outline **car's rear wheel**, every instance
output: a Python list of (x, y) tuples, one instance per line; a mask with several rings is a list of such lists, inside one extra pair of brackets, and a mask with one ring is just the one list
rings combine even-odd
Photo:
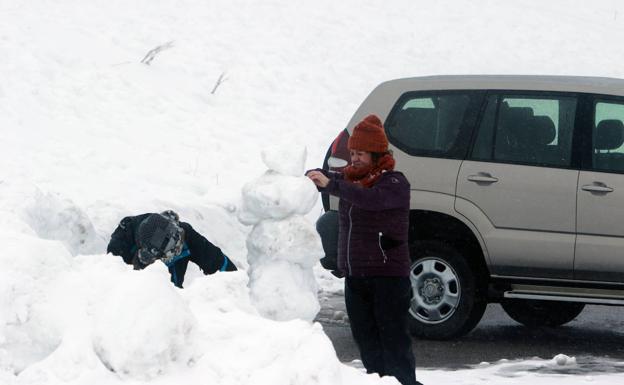
[(417, 337), (433, 339), (448, 339), (464, 335), (474, 328), (483, 315), (487, 302), (484, 294), (487, 283), (470, 265), (465, 256), (452, 246), (440, 241), (427, 241), (415, 244), (412, 248), (412, 263), (410, 273), (410, 279), (412, 284), (413, 296), (409, 312), (410, 316), (410, 331)]
[(542, 326), (555, 327), (565, 324), (573, 320), (581, 313), (584, 308), (585, 304), (572, 302), (546, 301), (518, 299), (504, 299), (501, 303), (504, 310), (512, 319), (528, 327), (538, 327)]

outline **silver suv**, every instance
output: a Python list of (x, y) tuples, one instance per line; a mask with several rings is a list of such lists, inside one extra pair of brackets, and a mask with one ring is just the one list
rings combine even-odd
[[(586, 77), (520, 76), (438, 76), (392, 80), (380, 85), (367, 97), (329, 149), (324, 166), (331, 169), (337, 157), (348, 161), (347, 140), (352, 127), (367, 114), (376, 113), (383, 121), (399, 170), (405, 174), (411, 184), (410, 244), (412, 261), (411, 278), (414, 294), (410, 311), (412, 333), (420, 337), (438, 339), (454, 338), (470, 331), (480, 320), (488, 302), (499, 302), (510, 317), (527, 326), (558, 326), (573, 320), (587, 304), (624, 305), (624, 80)], [(324, 196), (325, 214), (316, 222), (326, 253), (322, 266), (335, 270), (337, 219), (337, 201)]]

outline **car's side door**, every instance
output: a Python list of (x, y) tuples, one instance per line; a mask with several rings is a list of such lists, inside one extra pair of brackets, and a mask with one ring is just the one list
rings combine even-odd
[(573, 150), (576, 116), (577, 98), (576, 94), (532, 92), (493, 91), (488, 94), (487, 102), (469, 158), (462, 163), (458, 177), (455, 207), (457, 211), (476, 225), (484, 239), (492, 265), (490, 269), (493, 276), (504, 276), (572, 279), (575, 240), (576, 188), (579, 171)]
[(577, 213), (577, 237), (574, 278), (580, 280), (614, 282), (624, 283), (624, 98), (596, 96), (589, 101), (591, 108), (591, 119), (586, 124), (584, 153), (582, 169), (579, 175)]

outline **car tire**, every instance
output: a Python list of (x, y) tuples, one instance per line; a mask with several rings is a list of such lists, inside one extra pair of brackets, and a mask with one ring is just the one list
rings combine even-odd
[(474, 328), (483, 316), (487, 303), (486, 295), (487, 279), (468, 263), (467, 257), (451, 245), (438, 241), (425, 241), (413, 244), (411, 250), (412, 262), (410, 272), (410, 279), (412, 284), (413, 296), (409, 312), (409, 324), (411, 333), (416, 337), (428, 339), (446, 340), (464, 335)]
[(573, 302), (547, 301), (518, 299), (506, 299), (500, 302), (504, 310), (512, 319), (528, 327), (542, 327), (540, 326), (555, 327), (560, 326), (569, 322), (576, 318), (583, 310), (585, 304)]

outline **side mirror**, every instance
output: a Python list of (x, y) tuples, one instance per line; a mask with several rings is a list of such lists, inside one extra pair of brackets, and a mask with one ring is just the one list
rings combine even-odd
[(340, 158), (334, 157), (333, 156), (328, 158), (328, 166), (331, 168), (340, 168), (345, 167), (348, 165), (348, 161), (345, 160)]

